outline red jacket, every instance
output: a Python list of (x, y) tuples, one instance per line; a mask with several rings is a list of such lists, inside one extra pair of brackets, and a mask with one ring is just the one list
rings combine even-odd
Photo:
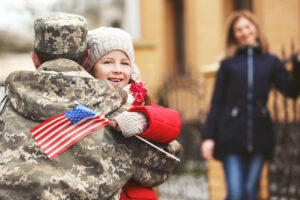
[(120, 200), (157, 200), (157, 198), (152, 188), (143, 187), (139, 185), (132, 182), (129, 182), (123, 187), (122, 192), (120, 198)]
[(146, 139), (162, 143), (169, 143), (176, 139), (178, 136), (180, 132), (181, 125), (181, 121), (179, 113), (177, 111), (153, 104), (146, 106), (135, 106), (130, 109), (129, 108), (129, 112), (141, 112), (145, 114), (149, 120), (149, 127), (144, 132), (140, 134), (140, 136)]
[[(129, 112), (141, 112), (145, 114), (149, 120), (149, 127), (144, 132), (139, 135), (146, 139), (162, 143), (169, 143), (176, 139), (180, 133), (181, 123), (180, 115), (177, 111), (160, 106), (152, 104), (148, 106), (135, 106), (130, 109), (129, 108)], [(121, 195), (120, 200), (158, 200), (152, 188), (144, 187), (131, 182), (128, 182), (124, 187)]]

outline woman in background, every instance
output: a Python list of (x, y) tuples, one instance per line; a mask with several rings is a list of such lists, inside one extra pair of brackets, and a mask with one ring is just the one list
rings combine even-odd
[(283, 64), (276, 56), (272, 55), (268, 52), (268, 46), (266, 41), (262, 34), (257, 22), (253, 14), (247, 11), (237, 11), (232, 14), (228, 21), (226, 40), (226, 58), (222, 60), (221, 65), (218, 71), (209, 114), (208, 114), (203, 133), (202, 154), (204, 158), (208, 160), (214, 157), (222, 162), (226, 177), (227, 191), (227, 199), (233, 200), (240, 199), (252, 200), (257, 199), (258, 186), (264, 161), (272, 159), (274, 148), (274, 139), (271, 121), (266, 105), (272, 84), (281, 92), (285, 95), (296, 98), (299, 92), (300, 78), (300, 72), (299, 67), (294, 67), (291, 79)]

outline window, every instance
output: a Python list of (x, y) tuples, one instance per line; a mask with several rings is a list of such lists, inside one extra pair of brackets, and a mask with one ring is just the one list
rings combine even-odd
[(245, 9), (251, 11), (252, 11), (252, 0), (234, 0), (234, 4), (235, 10), (241, 10)]

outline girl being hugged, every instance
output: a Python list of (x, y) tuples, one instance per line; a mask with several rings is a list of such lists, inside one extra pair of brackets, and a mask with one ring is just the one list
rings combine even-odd
[[(126, 91), (128, 95), (127, 103), (134, 106), (127, 111), (122, 113), (115, 117), (113, 121), (114, 127), (122, 133), (124, 137), (130, 137), (136, 135), (142, 136), (142, 138), (162, 143), (169, 143), (177, 138), (180, 132), (181, 124), (180, 116), (177, 111), (152, 104), (143, 83), (141, 81), (139, 70), (134, 61), (134, 52), (133, 43), (130, 35), (126, 32), (118, 28), (106, 27), (102, 27), (89, 31), (87, 38), (91, 56), (90, 64), (87, 69), (95, 78), (109, 81), (113, 84), (118, 86)], [(128, 182), (124, 187), (120, 200), (133, 199), (157, 199), (154, 192), (151, 188), (146, 188), (138, 185), (132, 182)]]
[(213, 156), (222, 162), (226, 177), (227, 191), (227, 199), (242, 199), (253, 200), (257, 199), (257, 190), (262, 168), (264, 161), (272, 158), (274, 150), (274, 139), (271, 121), (266, 105), (272, 84), (281, 92), (286, 95), (295, 98), (299, 95), (300, 75), (299, 67), (294, 66), (291, 79), (283, 64), (276, 56), (272, 55), (268, 52), (268, 46), (266, 41), (262, 35), (255, 18), (249, 11), (239, 11), (233, 13), (230, 17), (228, 22), (225, 48), (226, 57), (222, 62), (217, 74), (210, 110), (204, 127), (203, 134), (202, 154), (205, 159), (211, 159)]

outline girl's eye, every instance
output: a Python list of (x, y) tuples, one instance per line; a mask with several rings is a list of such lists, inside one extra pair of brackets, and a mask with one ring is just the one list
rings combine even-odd
[(120, 64), (125, 65), (130, 65), (130, 63), (128, 62), (123, 62)]
[(104, 64), (112, 64), (112, 62), (110, 61), (104, 61)]

